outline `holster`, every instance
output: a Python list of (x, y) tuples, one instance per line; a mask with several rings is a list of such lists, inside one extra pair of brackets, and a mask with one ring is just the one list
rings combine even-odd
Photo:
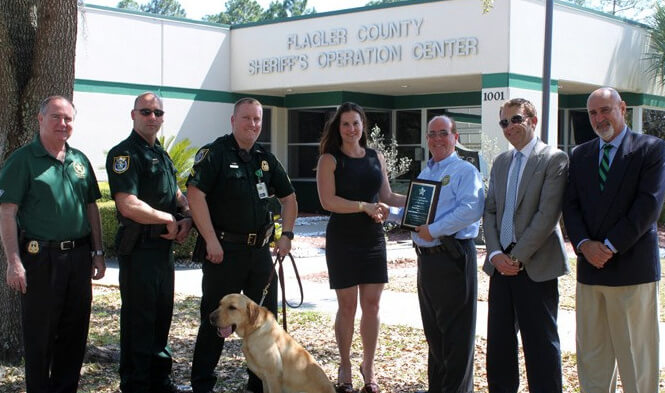
[(440, 238), (441, 245), (443, 246), (447, 254), (453, 259), (460, 259), (464, 257), (465, 252), (458, 240), (453, 236), (445, 236)]
[(206, 259), (206, 243), (203, 237), (199, 234), (197, 237), (194, 249), (192, 253), (192, 261), (195, 262), (204, 262)]
[(117, 247), (117, 254), (122, 256), (131, 254), (131, 253), (141, 238), (145, 226), (124, 217), (120, 220), (121, 226), (118, 232)]

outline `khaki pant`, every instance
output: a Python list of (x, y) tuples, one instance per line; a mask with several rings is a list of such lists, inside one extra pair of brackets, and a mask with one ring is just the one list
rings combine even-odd
[(659, 365), (658, 282), (644, 284), (624, 286), (608, 286), (577, 284), (576, 311), (577, 335), (576, 334), (578, 375), (581, 389), (584, 393), (615, 392), (617, 377), (617, 364), (624, 392), (637, 393), (653, 393), (658, 391)]

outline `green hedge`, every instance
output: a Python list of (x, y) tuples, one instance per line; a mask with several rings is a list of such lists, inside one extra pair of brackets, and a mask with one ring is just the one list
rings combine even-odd
[[(115, 237), (118, 227), (115, 204), (112, 200), (102, 201), (97, 203), (100, 211), (103, 235), (103, 240), (104, 248), (108, 257), (116, 257), (115, 241)], [(187, 239), (183, 244), (177, 244), (174, 250), (175, 258), (181, 260), (185, 259), (189, 260), (196, 241), (196, 231), (193, 230)], [(100, 182), (100, 189), (102, 188)]]
[(108, 182), (98, 182), (98, 185), (100, 189), (101, 194), (101, 198), (98, 202), (104, 202), (112, 200), (111, 197), (110, 190)]

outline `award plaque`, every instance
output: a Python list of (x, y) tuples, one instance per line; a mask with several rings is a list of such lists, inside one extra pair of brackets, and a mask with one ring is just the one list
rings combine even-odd
[(441, 184), (439, 181), (433, 181), (427, 180), (415, 179), (410, 182), (407, 195), (401, 227), (414, 231), (417, 226), (429, 224), (434, 220)]

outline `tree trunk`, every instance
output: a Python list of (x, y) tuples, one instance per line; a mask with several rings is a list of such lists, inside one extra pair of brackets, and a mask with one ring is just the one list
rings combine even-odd
[[(36, 117), (40, 101), (50, 95), (61, 95), (71, 99), (73, 94), (74, 67), (77, 27), (77, 0), (1, 0), (0, 5), (0, 92), (0, 158), (0, 166), (14, 150), (32, 140), (38, 129)], [(20, 360), (23, 352), (19, 295), (6, 285), (6, 257), (2, 251), (0, 257), (0, 361), (16, 362)]]

